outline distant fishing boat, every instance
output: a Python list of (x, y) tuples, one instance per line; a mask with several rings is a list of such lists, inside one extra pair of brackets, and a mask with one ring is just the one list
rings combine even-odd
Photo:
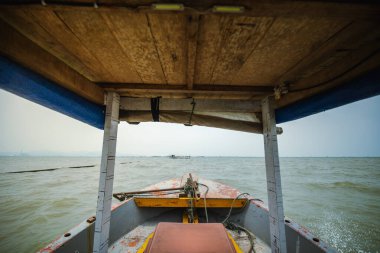
[[(276, 124), (294, 120), (346, 104), (380, 94), (380, 57), (379, 28), (380, 4), (370, 1), (251, 1), (247, 0), (181, 1), (109, 1), (46, 1), (20, 0), (1, 2), (0, 7), (0, 88), (8, 91), (103, 130), (104, 134), (96, 215), (68, 231), (40, 252), (167, 252), (180, 253), (243, 252), (302, 253), (335, 252), (335, 250), (301, 226), (284, 216), (277, 136), (283, 132)], [(134, 124), (152, 121), (211, 127), (262, 134), (264, 139), (268, 200), (268, 208), (260, 201), (227, 185), (194, 176), (189, 174), (182, 178), (165, 181), (139, 191), (112, 194), (118, 124), (121, 120)], [(123, 202), (111, 209), (112, 196)]]
[(174, 159), (190, 159), (190, 156), (184, 156), (170, 155), (169, 158)]

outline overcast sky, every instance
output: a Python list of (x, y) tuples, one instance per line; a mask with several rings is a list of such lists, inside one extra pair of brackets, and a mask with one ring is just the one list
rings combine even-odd
[[(280, 125), (285, 132), (279, 137), (279, 148), (280, 156), (380, 156), (380, 96), (354, 103), (302, 119)], [(37, 155), (99, 155), (101, 151), (103, 131), (97, 129), (2, 90), (0, 90), (0, 154), (18, 154), (23, 153)], [(193, 126), (187, 127), (181, 125), (162, 123), (142, 123), (138, 125), (132, 125), (122, 122), (119, 126), (117, 149), (117, 155), (165, 155), (174, 154), (178, 155), (231, 156), (263, 156), (263, 139), (261, 135), (211, 128)]]

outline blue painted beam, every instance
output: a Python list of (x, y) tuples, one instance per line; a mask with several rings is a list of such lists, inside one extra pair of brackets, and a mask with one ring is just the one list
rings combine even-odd
[(366, 74), (351, 80), (331, 90), (318, 94), (276, 110), (276, 123), (282, 123), (298, 119), (347, 104), (374, 96), (380, 95), (380, 69), (377, 69)]
[(103, 129), (104, 125), (105, 116), (104, 114), (105, 110), (104, 106), (99, 105), (87, 100), (71, 91), (66, 89), (59, 85), (32, 71), (27, 69), (12, 61), (4, 57), (0, 56), (0, 88), (51, 109), (100, 129)]

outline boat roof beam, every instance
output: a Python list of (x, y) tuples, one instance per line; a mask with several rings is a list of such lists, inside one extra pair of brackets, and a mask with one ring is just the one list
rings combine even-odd
[[(193, 100), (196, 103), (195, 106), (197, 112), (227, 112), (252, 113), (261, 112), (261, 105), (260, 101), (256, 100), (239, 100), (217, 99), (210, 100), (206, 99), (196, 99), (188, 98), (180, 99), (160, 98), (160, 111), (192, 111), (192, 104)], [(120, 102), (120, 110), (141, 111), (147, 111), (151, 109), (151, 102), (150, 98), (137, 98), (121, 97)]]

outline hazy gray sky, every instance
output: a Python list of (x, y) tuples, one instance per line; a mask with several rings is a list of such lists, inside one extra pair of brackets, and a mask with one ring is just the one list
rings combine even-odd
[[(279, 125), (284, 128), (284, 132), (279, 138), (279, 146), (280, 156), (380, 156), (380, 96), (351, 104), (302, 119)], [(61, 114), (4, 91), (0, 89), (0, 154), (24, 153), (35, 154), (92, 155), (100, 154), (102, 145), (102, 131)], [(167, 155), (171, 154), (217, 156), (263, 156), (263, 139), (261, 135), (211, 128), (193, 126), (187, 127), (181, 125), (162, 123), (142, 123), (136, 126), (122, 122), (119, 126), (117, 150), (118, 155)]]

